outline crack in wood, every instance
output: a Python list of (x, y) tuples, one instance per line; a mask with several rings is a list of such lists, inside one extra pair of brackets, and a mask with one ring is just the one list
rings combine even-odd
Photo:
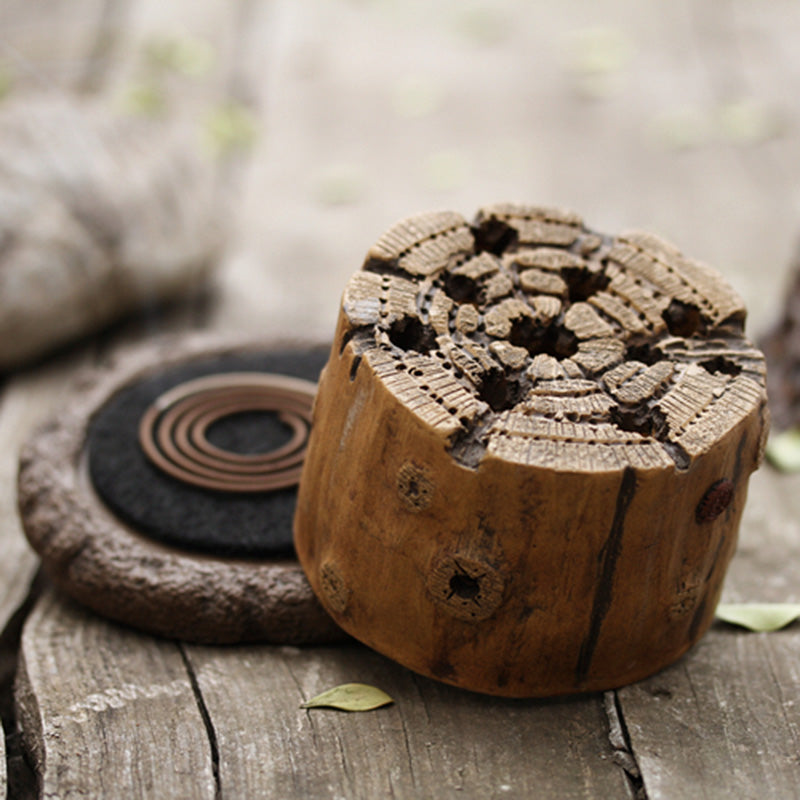
[(628, 466), (624, 471), (617, 497), (614, 517), (608, 537), (601, 551), (601, 560), (588, 633), (581, 645), (575, 676), (575, 684), (579, 687), (584, 683), (589, 672), (594, 654), (599, 638), (602, 625), (611, 605), (616, 565), (620, 554), (626, 515), (636, 491), (636, 472)]
[(221, 800), (222, 794), (220, 771), (220, 759), (219, 746), (216, 731), (209, 710), (205, 701), (193, 666), (187, 652), (186, 647), (183, 643), (177, 642), (177, 647), (187, 672), (192, 690), (208, 739), (212, 762), (212, 772), (215, 789), (215, 800)]
[(635, 756), (618, 695), (616, 691), (608, 691), (603, 693), (603, 704), (608, 724), (608, 738), (613, 751), (613, 760), (623, 770), (634, 800), (649, 800), (642, 774)]
[(13, 695), (19, 657), (22, 628), (29, 613), (41, 592), (43, 579), (39, 571), (31, 583), (29, 591), (23, 602), (13, 613), (0, 633), (0, 716), (5, 742), (5, 749), (7, 792), (9, 798), (26, 798), (35, 796), (37, 779), (35, 771), (28, 758), (18, 723)]

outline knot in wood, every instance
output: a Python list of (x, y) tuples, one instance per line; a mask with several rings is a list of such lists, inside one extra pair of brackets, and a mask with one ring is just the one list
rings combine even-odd
[(730, 479), (720, 479), (711, 485), (705, 493), (697, 507), (696, 512), (696, 518), (698, 523), (704, 523), (714, 521), (727, 509), (734, 497), (734, 485)]
[(505, 581), (499, 571), (484, 561), (464, 555), (452, 555), (448, 554), (435, 559), (428, 576), (427, 585), (429, 593), (439, 606), (456, 618), (471, 622), (478, 622), (488, 618), (494, 613), (501, 603)]
[(431, 478), (431, 473), (430, 469), (410, 461), (403, 464), (397, 474), (397, 487), (399, 495), (403, 503), (410, 511), (417, 512), (426, 508), (430, 505), (435, 488)]
[(325, 599), (329, 606), (337, 613), (343, 613), (347, 606), (351, 593), (341, 574), (339, 567), (332, 561), (329, 560), (323, 563), (320, 570), (320, 586)]

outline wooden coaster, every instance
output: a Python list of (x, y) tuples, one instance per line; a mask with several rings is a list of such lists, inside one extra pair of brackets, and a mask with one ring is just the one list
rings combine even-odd
[(761, 461), (767, 426), (764, 359), (743, 335), (745, 307), (720, 275), (651, 235), (636, 232), (614, 237), (594, 233), (571, 211), (500, 204), (480, 210), (472, 225), (455, 212), (430, 213), (403, 220), (381, 236), (345, 288), (331, 357), (321, 379), (295, 519), (295, 546), (309, 580), (334, 619), (355, 637), (413, 670), (468, 689), (509, 696), (538, 696), (609, 689), (643, 678), (677, 659), (709, 627), (734, 547), (750, 474)]
[[(97, 494), (89, 474), (89, 431), (115, 401), (146, 385), (163, 401), (161, 388), (194, 381), (213, 383), (208, 364), (235, 364), (240, 384), (252, 387), (260, 382), (255, 367), (276, 352), (289, 365), (293, 354), (308, 361), (310, 348), (292, 347), (268, 348), (252, 342), (220, 342), (219, 338), (197, 337), (187, 340), (149, 344), (120, 354), (110, 366), (81, 374), (72, 393), (64, 398), (60, 412), (33, 435), (21, 452), (19, 476), (19, 507), (26, 536), (41, 557), (44, 569), (61, 590), (98, 613), (153, 634), (203, 643), (267, 642), (293, 644), (334, 641), (344, 637), (317, 602), (291, 550), (291, 509), (286, 510), (287, 497), (294, 489), (281, 486), (285, 532), (260, 545), (256, 529), (238, 539), (225, 530), (219, 532), (222, 554), (216, 546), (213, 532), (204, 538), (175, 539), (174, 532), (180, 528), (181, 504), (188, 513), (202, 500), (201, 513), (208, 517), (216, 506), (219, 519), (233, 526), (244, 502), (251, 517), (264, 508), (254, 496), (203, 489), (173, 476), (142, 455), (137, 462), (138, 441), (136, 424), (109, 447), (130, 447), (130, 457), (117, 462), (118, 469), (151, 470), (147, 490), (125, 509), (124, 498), (114, 498), (122, 514), (115, 512)], [(272, 400), (248, 391), (233, 397), (233, 405), (200, 403), (206, 433), (214, 420), (247, 410), (275, 407)], [(156, 507), (172, 506), (172, 528), (153, 534), (147, 516), (139, 520), (136, 507), (148, 507), (148, 496)], [(249, 468), (262, 457), (256, 453), (237, 456), (218, 446), (217, 458), (230, 458)], [(271, 390), (304, 385), (294, 377), (272, 379)], [(293, 444), (287, 452), (296, 479), (296, 448)], [(103, 449), (98, 468), (101, 473), (109, 463)], [(205, 434), (201, 438), (212, 450), (216, 447)], [(262, 523), (269, 527), (268, 508)], [(115, 483), (113, 472), (105, 490)], [(250, 364), (249, 371), (242, 373), (242, 364)]]

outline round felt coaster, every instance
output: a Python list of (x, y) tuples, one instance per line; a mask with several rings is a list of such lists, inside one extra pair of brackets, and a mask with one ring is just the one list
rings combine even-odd
[[(61, 411), (30, 438), (21, 453), (18, 488), (19, 507), (25, 533), (54, 583), (73, 598), (101, 614), (153, 634), (205, 643), (267, 642), (293, 644), (335, 641), (345, 637), (318, 604), (290, 546), (296, 489), (287, 485), (277, 491), (206, 488), (171, 474), (142, 447), (142, 420), (151, 411), (158, 426), (169, 428), (170, 399), (190, 404), (200, 421), (185, 416), (186, 439), (206, 455), (244, 472), (248, 485), (253, 474), (288, 475), (297, 468), (313, 384), (327, 357), (328, 347), (270, 346), (248, 342), (226, 342), (206, 336), (148, 344), (118, 353), (109, 366), (79, 375), (74, 390), (62, 400)], [(227, 389), (219, 393), (219, 380), (229, 387), (232, 376), (240, 399), (232, 404)], [(197, 386), (213, 396), (194, 407)], [(286, 396), (305, 398), (292, 407)]]
[[(94, 487), (112, 511), (131, 526), (167, 544), (220, 555), (241, 556), (285, 555), (292, 553), (292, 521), (295, 507), (297, 470), (289, 486), (270, 491), (259, 490), (259, 482), (250, 480), (251, 491), (236, 490), (241, 481), (214, 487), (213, 466), (196, 465), (204, 471), (197, 477), (203, 485), (191, 481), (192, 473), (189, 469), (168, 471), (173, 460), (155, 461), (158, 452), (149, 457), (141, 442), (140, 428), (149, 410), (162, 398), (185, 386), (190, 399), (193, 385), (213, 387), (194, 393), (201, 398), (198, 408), (202, 411), (202, 396), (215, 390), (220, 416), (208, 427), (202, 441), (219, 449), (221, 454), (253, 456), (275, 452), (291, 442), (291, 430), (269, 407), (269, 397), (260, 410), (258, 392), (228, 406), (230, 413), (224, 414), (226, 399), (235, 393), (236, 386), (247, 386), (246, 377), (289, 376), (315, 382), (327, 359), (328, 348), (293, 349), (242, 354), (235, 352), (165, 368), (122, 387), (95, 413), (88, 429), (89, 470)], [(172, 447), (175, 433), (162, 424), (162, 433)], [(306, 388), (309, 411), (315, 387), (309, 383)], [(257, 472), (243, 472), (239, 478), (258, 477)], [(150, 427), (148, 442), (158, 436)], [(246, 459), (240, 468), (249, 467)], [(178, 414), (175, 427), (182, 420)], [(273, 405), (280, 408), (277, 397)]]

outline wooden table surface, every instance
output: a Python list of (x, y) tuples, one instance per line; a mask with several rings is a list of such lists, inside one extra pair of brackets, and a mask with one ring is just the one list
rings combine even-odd
[[(2, 380), (0, 403), (0, 706), (6, 737), (0, 767), (0, 797), (417, 798), (800, 798), (800, 625), (772, 634), (751, 634), (717, 624), (687, 657), (651, 679), (615, 692), (554, 701), (507, 701), (474, 695), (420, 678), (362, 647), (201, 647), (147, 637), (86, 612), (50, 590), (20, 530), (13, 489), (18, 448), (36, 422), (57, 404), (75, 369), (101, 360), (122, 343), (200, 327), (261, 337), (331, 338), (341, 288), (375, 237), (395, 219), (428, 208), (451, 208), (470, 215), (480, 203), (509, 199), (573, 206), (600, 230), (650, 228), (724, 272), (750, 305), (750, 333), (762, 332), (778, 309), (800, 222), (800, 6), (793, 0), (560, 1), (493, 0), (6, 0), (0, 6), (0, 77), (17, 94), (45, 89), (96, 96), (107, 103), (129, 103), (148, 76), (146, 54), (159, 40), (186, 49), (189, 66), (168, 76), (166, 109), (201, 134), (214, 114), (233, 103), (255, 134), (249, 147), (227, 161), (220, 184), (230, 236), (209, 303), (188, 302), (169, 315), (139, 319)], [(755, 475), (724, 597), (737, 601), (800, 602), (800, 479), (764, 468)], [(372, 682), (392, 694), (396, 704), (368, 714), (302, 711), (300, 702), (340, 682)]]

